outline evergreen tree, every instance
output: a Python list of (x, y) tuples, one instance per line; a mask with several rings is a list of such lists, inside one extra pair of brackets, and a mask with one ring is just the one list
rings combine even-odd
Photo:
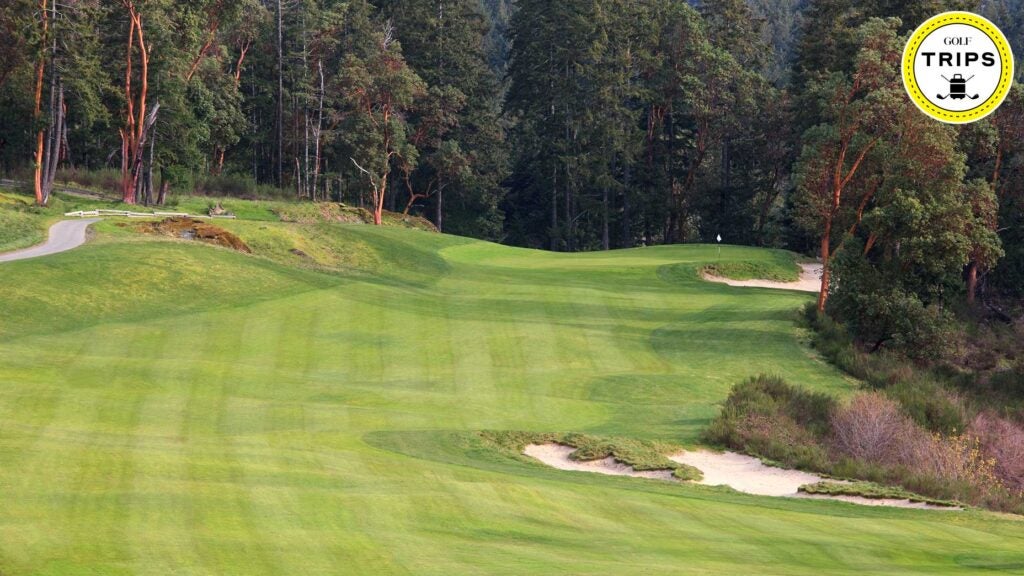
[(433, 219), (438, 228), (456, 233), (496, 239), (500, 238), (502, 217), (497, 207), (503, 194), (501, 183), (506, 173), (507, 155), (500, 120), (500, 85), (489, 64), (485, 43), (492, 29), (477, 0), (388, 0), (381, 3), (383, 15), (394, 24), (397, 37), (401, 42), (409, 64), (431, 88), (413, 119), (415, 145), (420, 149), (422, 161), (418, 165), (406, 167), (407, 196), (411, 206), (416, 205)]

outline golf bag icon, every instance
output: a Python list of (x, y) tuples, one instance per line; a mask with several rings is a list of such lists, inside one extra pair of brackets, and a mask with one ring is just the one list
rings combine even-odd
[(946, 96), (941, 95), (937, 95), (938, 100), (953, 99), (960, 100), (967, 98), (974, 100), (978, 99), (979, 95), (968, 96), (966, 90), (966, 83), (975, 77), (964, 79), (961, 74), (955, 74), (952, 79), (943, 76), (941, 77), (949, 83), (949, 92)]

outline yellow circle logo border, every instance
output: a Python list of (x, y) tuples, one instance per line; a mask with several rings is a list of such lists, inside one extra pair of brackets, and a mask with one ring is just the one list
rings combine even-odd
[[(1005, 36), (997, 26), (982, 16), (968, 12), (954, 11), (936, 15), (917, 28), (908, 41), (903, 56), (902, 74), (905, 88), (911, 99), (920, 110), (933, 119), (950, 124), (964, 124), (979, 121), (994, 112), (1003, 102), (1009, 93), (1014, 77), (1014, 64), (1012, 50)], [(918, 52), (925, 39), (940, 28), (952, 24), (961, 24), (975, 28), (987, 36), (994, 44), (999, 52), (1001, 64), (1001, 75), (995, 91), (980, 105), (970, 110), (959, 112), (942, 109), (932, 103), (917, 85), (914, 68)]]

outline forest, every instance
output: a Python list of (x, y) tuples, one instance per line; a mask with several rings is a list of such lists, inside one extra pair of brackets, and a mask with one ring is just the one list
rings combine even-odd
[(818, 308), (842, 319), (866, 345), (900, 347), (910, 354), (939, 355), (958, 315), (1013, 320), (1024, 280), (1024, 92), (1017, 84), (1004, 105), (986, 120), (966, 126), (946, 126), (920, 115), (903, 92), (897, 63), (909, 31), (942, 10), (967, 9), (987, 16), (1000, 25), (1017, 51), (1024, 47), (1024, 9), (1018, 0), (945, 1), (733, 0), (688, 3), (675, 0), (298, 0), (12, 0), (0, 7), (0, 174), (31, 187), (37, 202), (44, 205), (59, 181), (105, 188), (129, 204), (164, 204), (181, 195), (221, 195), (343, 203), (369, 210), (378, 224), (386, 211), (424, 216), (443, 232), (556, 251), (585, 251), (697, 242), (778, 247), (821, 258), (826, 266)]

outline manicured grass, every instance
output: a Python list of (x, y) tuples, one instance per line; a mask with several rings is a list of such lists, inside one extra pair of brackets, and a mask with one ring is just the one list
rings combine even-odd
[[(546, 254), (408, 229), (240, 221), (226, 224), (260, 254), (251, 256), (204, 245), (140, 237), (110, 221), (98, 227), (100, 238), (78, 250), (46, 258), (0, 265), (0, 573), (5, 576), (111, 574), (753, 574), (942, 574), (1024, 566), (1024, 523), (977, 511), (954, 513), (870, 508), (841, 503), (746, 496), (722, 489), (554, 470), (495, 448), (477, 433), (481, 430), (569, 433), (681, 444), (694, 444), (732, 385), (756, 373), (778, 374), (815, 390), (844, 395), (854, 385), (804, 347), (793, 314), (810, 296), (784, 291), (742, 291), (698, 280), (699, 268), (717, 258), (714, 246), (681, 246), (576, 255)], [(721, 261), (757, 262), (769, 252), (726, 246)], [(302, 249), (315, 261), (306, 263), (290, 249)]]

